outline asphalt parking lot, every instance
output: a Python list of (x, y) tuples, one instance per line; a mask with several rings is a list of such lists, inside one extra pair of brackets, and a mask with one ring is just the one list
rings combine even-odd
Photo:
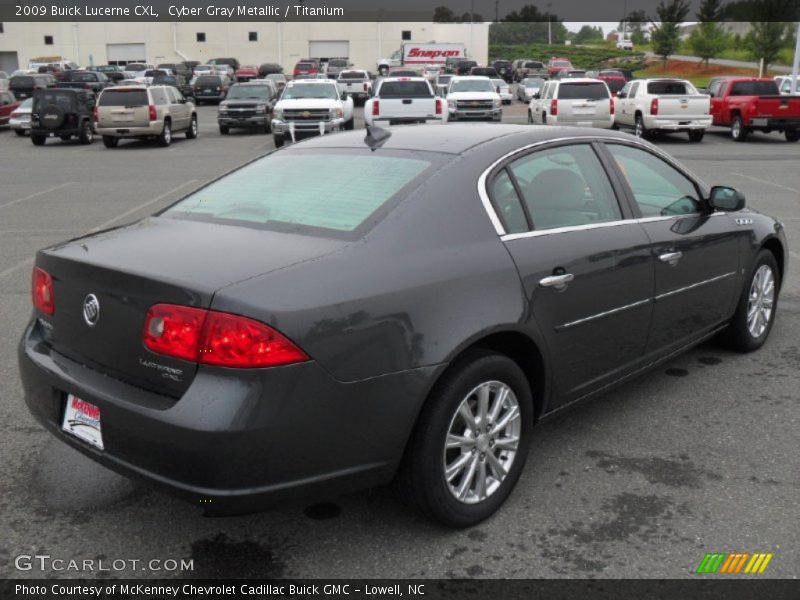
[[(107, 577), (381, 577), (691, 577), (706, 552), (774, 552), (764, 577), (800, 577), (800, 455), (797, 450), (800, 406), (800, 144), (787, 144), (781, 134), (753, 134), (747, 143), (733, 143), (724, 130), (711, 131), (701, 144), (689, 144), (685, 135), (666, 137), (657, 142), (710, 184), (729, 184), (745, 192), (749, 206), (783, 220), (791, 246), (790, 269), (771, 338), (761, 352), (739, 356), (708, 343), (598, 400), (542, 424), (535, 431), (529, 462), (513, 495), (496, 516), (471, 530), (451, 531), (430, 525), (383, 488), (309, 507), (294, 505), (257, 515), (206, 519), (198, 508), (111, 473), (46, 434), (25, 409), (17, 372), (16, 344), (30, 313), (30, 269), (36, 249), (89, 231), (132, 221), (167, 205), (195, 187), (274, 147), (271, 135), (240, 133), (221, 137), (215, 122), (216, 106), (200, 107), (200, 138), (191, 142), (180, 135), (168, 149), (141, 142), (124, 142), (115, 150), (55, 140), (40, 148), (6, 130), (0, 130), (0, 531), (0, 577), (80, 576), (92, 573), (16, 570), (15, 556), (42, 553), (65, 559), (193, 559), (193, 573), (133, 568), (98, 574)], [(505, 107), (505, 121), (525, 122), (525, 104)]]

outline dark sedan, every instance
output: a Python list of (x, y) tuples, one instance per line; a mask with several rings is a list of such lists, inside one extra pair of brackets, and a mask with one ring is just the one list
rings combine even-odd
[(775, 220), (744, 208), (744, 197), (730, 187), (709, 188), (655, 146), (625, 134), (587, 129), (506, 125), (448, 125), (325, 135), (261, 157), (188, 195), (164, 211), (129, 226), (99, 232), (39, 251), (33, 273), (33, 315), (18, 348), (27, 407), (51, 433), (113, 470), (148, 480), (216, 513), (259, 509), (289, 495), (320, 497), (393, 481), (427, 516), (453, 527), (469, 526), (491, 515), (505, 501), (523, 470), (534, 423), (571, 403), (597, 395), (719, 333), (738, 351), (756, 351), (770, 335), (788, 257), (783, 227)]

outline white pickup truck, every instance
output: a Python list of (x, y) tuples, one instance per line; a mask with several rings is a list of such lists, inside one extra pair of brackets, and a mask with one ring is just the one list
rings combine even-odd
[(700, 142), (703, 138), (705, 131), (712, 123), (710, 112), (710, 96), (699, 93), (688, 80), (662, 78), (629, 81), (617, 95), (615, 122), (616, 126), (633, 128), (635, 135), (646, 138), (653, 132), (687, 132), (691, 142)]
[(390, 124), (407, 123), (421, 123), (433, 121), (447, 122), (447, 112), (444, 100), (434, 94), (430, 84), (425, 77), (387, 77), (378, 82), (373, 96), (366, 102), (363, 110), (367, 127), (378, 122), (386, 122)]
[(339, 91), (336, 81), (329, 79), (318, 79), (316, 80), (297, 80), (288, 82), (278, 102), (273, 109), (272, 130), (276, 147), (282, 147), (287, 139), (295, 140), (298, 136), (320, 135), (342, 130), (352, 130), (354, 126), (354, 105), (352, 97), (344, 97)]
[(358, 70), (348, 69), (341, 71), (338, 75), (337, 82), (338, 88), (340, 93), (351, 97), (356, 101), (369, 99), (372, 89), (372, 82), (369, 73), (364, 70)]

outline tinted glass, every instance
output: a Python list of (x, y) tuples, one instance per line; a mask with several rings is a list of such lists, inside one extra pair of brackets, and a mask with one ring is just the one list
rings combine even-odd
[(148, 97), (146, 90), (141, 89), (129, 90), (107, 89), (100, 95), (98, 106), (115, 106), (134, 107), (145, 106), (149, 104)]
[(410, 98), (408, 97), (419, 98), (431, 97), (434, 95), (426, 82), (418, 81), (406, 81), (402, 82), (388, 82), (384, 83), (380, 86), (379, 93), (380, 97), (387, 98)]
[(605, 82), (612, 93), (617, 93), (624, 87), (626, 83), (624, 79), (606, 79)]
[(9, 84), (10, 89), (20, 88), (18, 89), (30, 88), (34, 87), (34, 78), (27, 76), (15, 76), (10, 79)]
[(342, 71), (340, 74), (340, 79), (345, 79), (366, 80), (366, 74), (356, 71)]
[(312, 98), (323, 99), (334, 99), (339, 97), (338, 89), (335, 85), (331, 85), (308, 83), (295, 84), (285, 89), (283, 94), (282, 99)]
[(769, 81), (751, 81), (737, 82), (733, 84), (730, 95), (735, 96), (748, 96), (771, 95), (778, 95), (779, 91), (777, 85), (773, 79)]
[(542, 63), (538, 62), (528, 62), (524, 63), (524, 68), (533, 69), (542, 69), (544, 65)]
[(222, 221), (241, 221), (264, 225), (304, 226), (343, 232), (355, 230), (395, 195), (421, 175), (432, 164), (425, 160), (393, 156), (318, 154), (294, 154), (276, 153), (256, 161), (193, 194), (168, 210), (167, 215), (191, 214)]
[(252, 85), (244, 86), (234, 85), (228, 90), (227, 99), (269, 99), (271, 96), (271, 87), (267, 85)]
[(604, 83), (591, 82), (589, 83), (577, 83), (561, 84), (558, 94), (558, 98), (563, 100), (576, 99), (599, 100), (609, 98), (609, 91)]
[(494, 92), (495, 90), (491, 83), (491, 81), (487, 79), (478, 79), (474, 80), (468, 80), (452, 81), (450, 92)]
[(48, 90), (40, 91), (34, 96), (34, 110), (37, 111), (46, 105), (55, 104), (66, 110), (74, 109), (76, 105), (76, 95), (65, 90), (49, 89)]
[(582, 144), (539, 151), (520, 159), (510, 165), (510, 170), (516, 178), (536, 230), (582, 225), (620, 220), (622, 218), (620, 208), (607, 176), (597, 156), (589, 145)]
[(167, 96), (165, 90), (161, 88), (151, 88), (151, 94), (153, 99), (153, 103), (157, 105), (164, 105), (168, 104)]
[(299, 63), (296, 67), (296, 69), (301, 70), (310, 70), (316, 66), (310, 63)]
[(344, 67), (348, 66), (347, 62), (348, 61), (335, 59), (336, 60), (330, 60), (328, 64), (333, 67)]
[(659, 81), (655, 82), (651, 82), (647, 84), (647, 90), (649, 94), (664, 95), (686, 95), (694, 93), (685, 82), (679, 81)]
[(494, 178), (490, 190), (490, 194), (495, 208), (503, 223), (507, 233), (521, 233), (529, 230), (529, 228), (521, 202), (506, 170), (504, 170)]
[(640, 149), (616, 144), (607, 144), (609, 149), (630, 186), (643, 217), (651, 217), (690, 214), (700, 212), (701, 208), (698, 192), (693, 183), (677, 170), (666, 162), (650, 153)]
[(221, 78), (217, 76), (209, 76), (199, 76), (196, 80), (195, 85), (199, 87), (216, 87), (221, 85)]

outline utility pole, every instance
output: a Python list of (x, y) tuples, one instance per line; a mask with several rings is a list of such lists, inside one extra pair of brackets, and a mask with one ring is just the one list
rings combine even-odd
[(627, 20), (628, 15), (627, 8), (627, 0), (624, 0), (624, 4), (623, 27), (623, 32), (622, 39), (624, 42), (626, 38), (627, 26)]
[(495, 0), (495, 23), (499, 22), (499, 0)]
[(798, 71), (800, 67), (800, 24), (798, 22), (797, 39), (793, 63), (792, 78), (790, 86), (791, 95), (797, 94), (798, 88)]
[(552, 45), (552, 40), (551, 19), (551, 9), (552, 3), (548, 3), (547, 5), (548, 11), (548, 45)]
[(469, 52), (474, 55), (474, 32), (473, 34), (474, 28), (474, 0), (471, 0), (470, 17), (470, 48)]

